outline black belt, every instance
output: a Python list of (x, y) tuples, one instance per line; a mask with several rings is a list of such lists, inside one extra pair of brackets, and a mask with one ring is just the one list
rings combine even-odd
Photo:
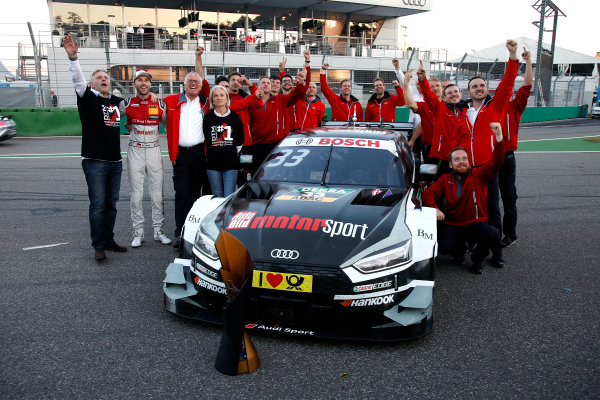
[(202, 142), (192, 146), (178, 146), (180, 150), (191, 150), (195, 149), (204, 145), (204, 142)]

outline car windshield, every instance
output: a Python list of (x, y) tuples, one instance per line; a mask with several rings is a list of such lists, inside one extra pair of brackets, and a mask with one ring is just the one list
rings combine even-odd
[(259, 181), (293, 182), (317, 184), (322, 183), (323, 174), (327, 168), (327, 175), (324, 184), (344, 184), (366, 186), (405, 187), (404, 172), (403, 166), (396, 152), (389, 149), (373, 149), (356, 147), (330, 146), (286, 146), (284, 142), (278, 146), (257, 171), (256, 178)]

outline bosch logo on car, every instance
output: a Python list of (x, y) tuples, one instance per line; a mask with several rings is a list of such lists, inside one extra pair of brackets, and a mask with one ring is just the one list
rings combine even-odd
[(378, 140), (363, 139), (343, 138), (321, 138), (318, 143), (320, 145), (346, 146), (354, 146), (363, 147), (380, 148), (380, 141)]
[(286, 259), (293, 260), (297, 259), (299, 256), (299, 252), (295, 250), (277, 249), (273, 249), (270, 254), (272, 258)]

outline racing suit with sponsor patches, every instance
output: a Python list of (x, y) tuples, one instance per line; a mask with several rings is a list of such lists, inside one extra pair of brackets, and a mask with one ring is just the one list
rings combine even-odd
[(163, 206), (163, 168), (159, 140), (159, 122), (166, 120), (166, 104), (161, 100), (152, 101), (150, 98), (143, 100), (136, 96), (128, 100), (125, 104), (125, 111), (128, 123), (132, 126), (129, 136), (129, 142), (127, 158), (128, 164), (128, 173), (131, 199), (130, 200), (131, 215), (134, 231), (143, 230), (144, 218), (142, 204), (144, 180), (146, 175), (148, 176), (148, 183), (152, 207), (152, 223), (155, 231), (161, 230), (165, 224)]

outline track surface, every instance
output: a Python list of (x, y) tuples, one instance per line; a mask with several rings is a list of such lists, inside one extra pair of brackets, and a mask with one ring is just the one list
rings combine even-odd
[[(166, 265), (176, 256), (172, 248), (153, 241), (148, 223), (144, 246), (121, 254), (109, 253), (106, 263), (96, 264), (90, 244), (87, 216), (88, 198), (79, 158), (0, 159), (1, 242), (0, 398), (29, 399), (54, 398), (174, 398), (247, 398), (251, 396), (262, 399), (365, 398), (447, 399), (484, 398), (553, 398), (600, 399), (600, 267), (598, 241), (600, 226), (600, 153), (517, 154), (519, 203), (518, 242), (504, 253), (508, 267), (499, 270), (489, 267), (478, 277), (440, 257), (434, 296), (434, 333), (423, 339), (397, 344), (367, 344), (304, 339), (252, 333), (263, 365), (253, 374), (233, 378), (220, 375), (213, 366), (221, 329), (171, 315), (162, 308), (162, 282)], [(55, 139), (14, 139), (0, 144), (0, 154), (79, 153), (79, 138)], [(596, 120), (552, 124), (561, 126), (528, 125), (521, 133), (521, 140), (598, 135), (600, 125)], [(128, 186), (125, 161), (116, 228), (117, 241), (129, 244), (130, 227)], [(165, 209), (168, 233), (172, 237), (174, 206), (170, 163), (165, 159)], [(28, 247), (69, 242), (56, 247), (22, 250)], [(150, 221), (150, 200), (144, 196), (146, 220)]]

